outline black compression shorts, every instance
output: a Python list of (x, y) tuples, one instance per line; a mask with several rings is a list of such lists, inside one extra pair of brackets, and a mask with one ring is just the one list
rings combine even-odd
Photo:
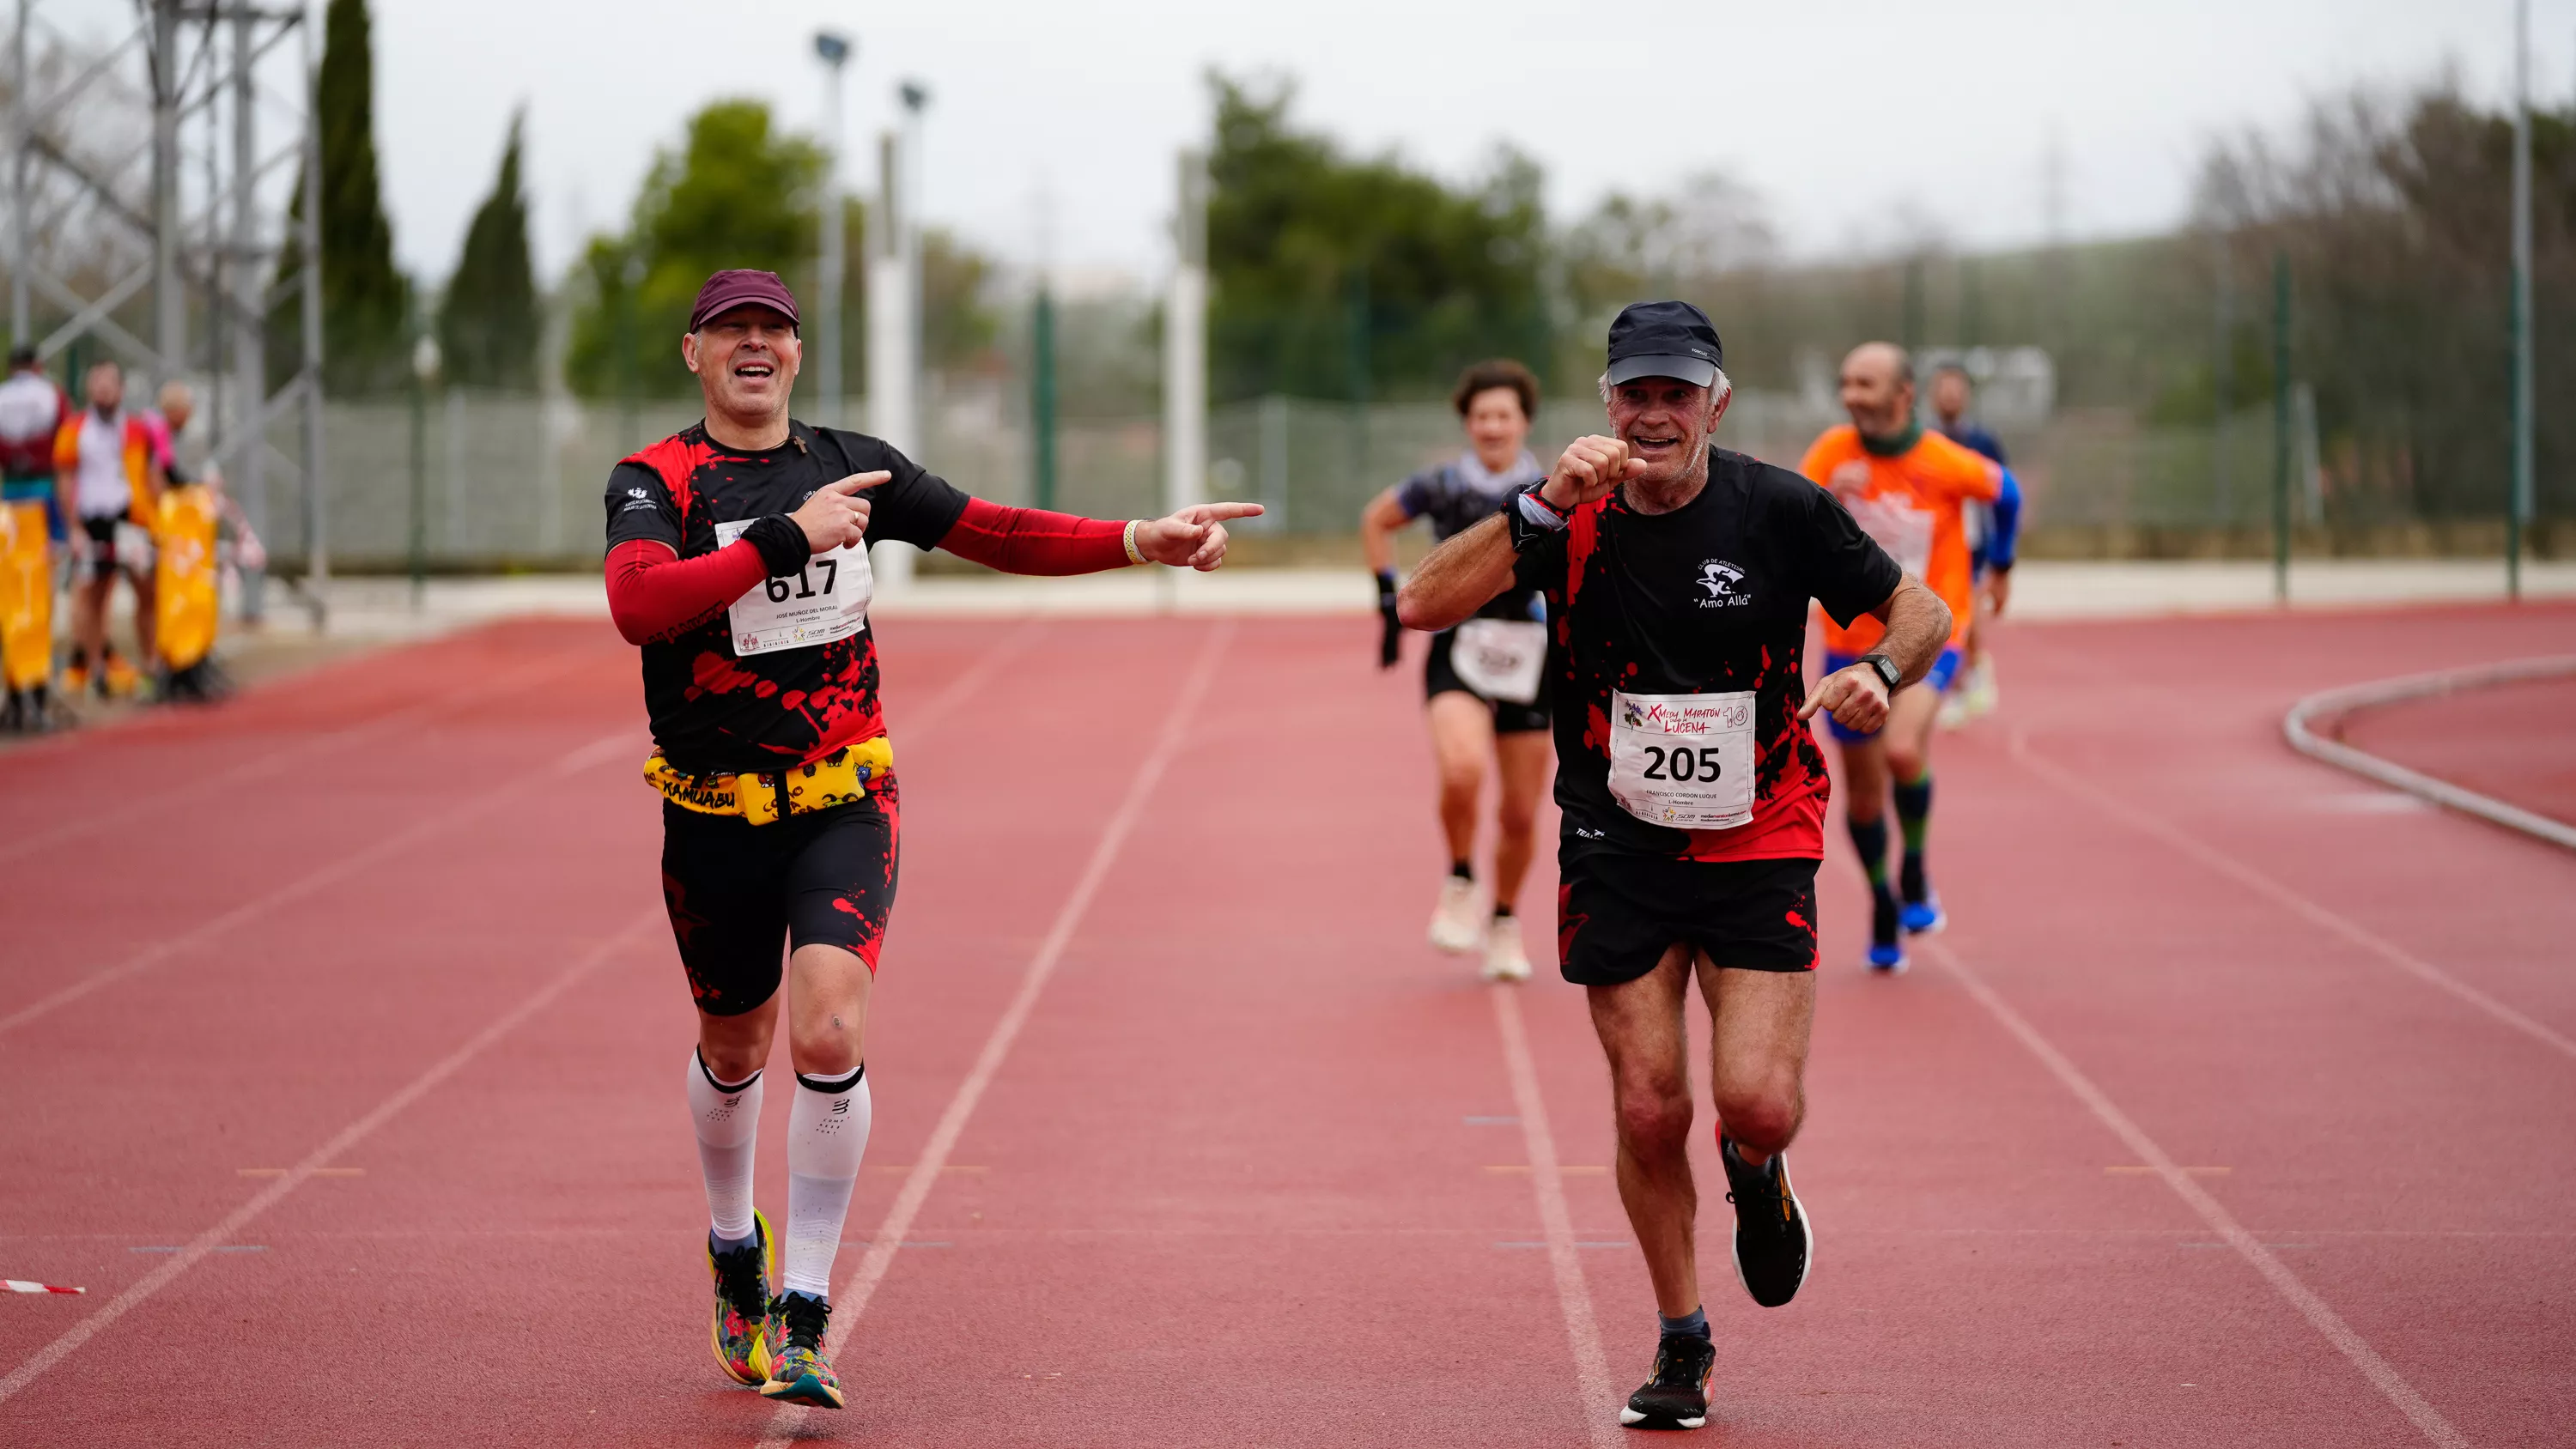
[(663, 893), (678, 949), (699, 1009), (713, 1016), (740, 1015), (769, 1001), (781, 983), (783, 935), (790, 949), (819, 944), (853, 951), (874, 972), (897, 890), (899, 797), (890, 778), (858, 802), (756, 826), (733, 816), (701, 814), (664, 801)]
[(1461, 680), (1453, 665), (1454, 631), (1445, 630), (1433, 633), (1425, 662), (1425, 701), (1444, 692), (1468, 693), (1491, 706), (1496, 734), (1543, 731), (1552, 727), (1546, 685), (1543, 679), (1535, 701), (1526, 704), (1497, 700), (1485, 700)]
[(1559, 944), (1561, 972), (1567, 981), (1588, 985), (1617, 985), (1648, 974), (1672, 945), (1683, 942), (1705, 953), (1717, 967), (1787, 972), (1814, 969), (1818, 961), (1814, 880), (1820, 863), (1815, 858), (1706, 862), (1602, 851), (1569, 836), (1560, 851)]

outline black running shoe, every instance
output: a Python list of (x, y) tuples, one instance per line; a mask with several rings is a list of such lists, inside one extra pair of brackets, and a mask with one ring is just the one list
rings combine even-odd
[(1786, 1175), (1784, 1154), (1776, 1154), (1760, 1169), (1745, 1164), (1737, 1155), (1732, 1142), (1721, 1134), (1721, 1156), (1730, 1186), (1728, 1197), (1737, 1214), (1732, 1253), (1740, 1281), (1757, 1304), (1766, 1307), (1785, 1306), (1796, 1296), (1808, 1272), (1812, 1255), (1812, 1229)]
[(1622, 1426), (1659, 1430), (1689, 1430), (1703, 1427), (1707, 1418), (1707, 1386), (1716, 1359), (1712, 1340), (1696, 1334), (1664, 1334), (1659, 1343), (1653, 1377), (1632, 1395), (1620, 1413)]

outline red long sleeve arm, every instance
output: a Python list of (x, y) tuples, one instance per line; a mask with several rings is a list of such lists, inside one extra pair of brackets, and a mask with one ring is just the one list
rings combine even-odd
[(612, 619), (627, 642), (639, 645), (671, 639), (717, 615), (766, 577), (766, 565), (757, 547), (746, 538), (694, 559), (677, 559), (664, 544), (634, 539), (614, 547), (605, 559), (604, 573)]
[(963, 558), (1004, 572), (1026, 575), (1072, 575), (1126, 567), (1130, 562), (1124, 546), (1126, 523), (999, 505), (981, 498), (969, 498), (964, 511), (938, 545)]

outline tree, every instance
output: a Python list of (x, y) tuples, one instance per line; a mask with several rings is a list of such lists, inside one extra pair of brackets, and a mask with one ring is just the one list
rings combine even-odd
[[(362, 394), (399, 385), (405, 373), (410, 287), (394, 263), (391, 228), (382, 203), (373, 130), (371, 24), (365, 0), (329, 0), (315, 114), (321, 150), (319, 214), (326, 389), (339, 394)], [(291, 302), (272, 315), (270, 356), (282, 363), (301, 354), (299, 309)], [(302, 270), (302, 232), (293, 226), (279, 263), (281, 280)], [(300, 178), (289, 214), (299, 222), (311, 201)]]
[(1212, 389), (1220, 402), (1275, 390), (1319, 397), (1423, 396), (1445, 393), (1459, 367), (1480, 357), (1515, 353), (1544, 368), (1550, 338), (1540, 274), (1547, 249), (1537, 165), (1508, 148), (1498, 148), (1482, 181), (1456, 189), (1387, 155), (1361, 162), (1345, 158), (1329, 138), (1295, 131), (1288, 122), (1293, 88), (1282, 81), (1260, 92), (1215, 74), (1216, 123), (1208, 220)]
[(493, 190), (474, 215), (440, 309), (438, 332), (447, 376), (455, 382), (484, 387), (525, 389), (535, 386), (540, 319), (528, 237), (526, 200), (522, 184), (523, 112), (513, 117)]
[(657, 151), (623, 235), (594, 237), (578, 270), (586, 295), (573, 320), (565, 370), (576, 392), (611, 398), (633, 389), (650, 396), (688, 395), (696, 386), (679, 357), (678, 342), (697, 292), (712, 271), (728, 268), (768, 269), (794, 280), (809, 276), (817, 249), (816, 191), (823, 171), (822, 152), (807, 138), (777, 133), (765, 102), (738, 98), (714, 102), (690, 118), (680, 149)]

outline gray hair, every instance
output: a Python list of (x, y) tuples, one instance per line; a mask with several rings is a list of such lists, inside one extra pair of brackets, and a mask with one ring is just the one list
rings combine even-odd
[[(1708, 387), (1712, 406), (1724, 403), (1731, 395), (1733, 384), (1721, 368), (1715, 370)], [(1614, 386), (1606, 370), (1596, 381), (1600, 398), (1606, 406), (1612, 399)]]

